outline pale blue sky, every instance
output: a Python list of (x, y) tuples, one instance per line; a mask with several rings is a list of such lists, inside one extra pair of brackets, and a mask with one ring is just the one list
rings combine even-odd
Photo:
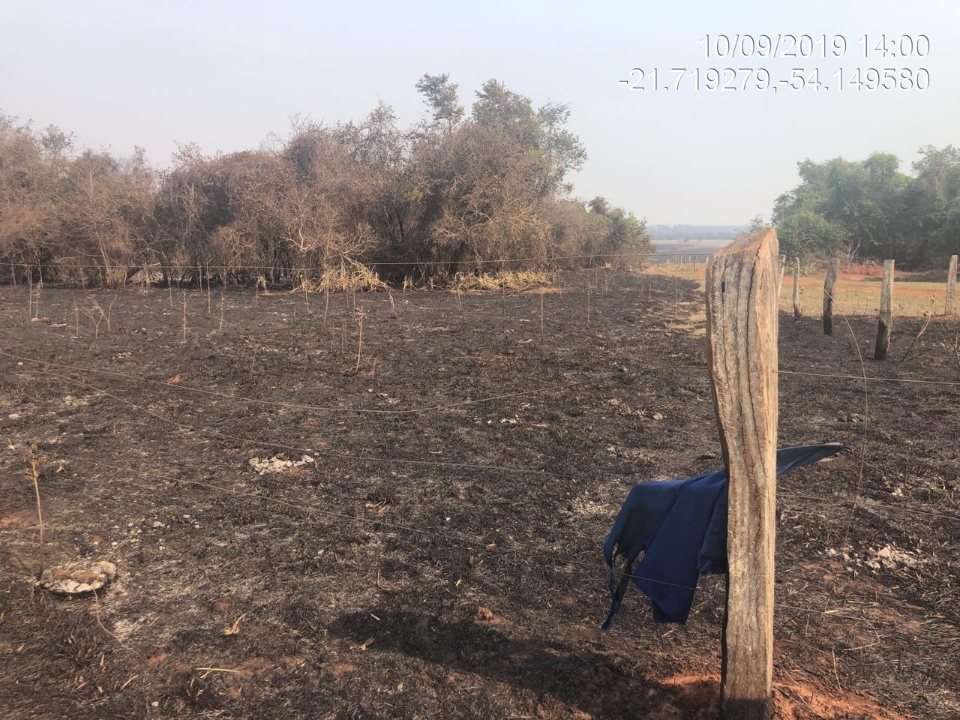
[[(875, 150), (897, 153), (907, 171), (920, 145), (960, 144), (960, 3), (950, 1), (714, 2), (488, 2), (473, 7), (445, 2), (150, 2), (31, 2), (0, 0), (0, 110), (43, 126), (52, 123), (76, 133), (78, 144), (129, 155), (135, 145), (144, 146), (154, 164), (166, 165), (178, 142), (197, 142), (207, 153), (258, 147), (271, 132), (285, 134), (294, 112), (330, 123), (363, 117), (380, 99), (394, 107), (404, 125), (420, 119), (424, 108), (413, 86), (423, 73), (450, 73), (468, 107), (483, 81), (495, 77), (539, 104), (549, 99), (571, 105), (571, 129), (579, 134), (591, 157), (583, 171), (573, 177), (579, 197), (602, 195), (653, 223), (744, 223), (758, 213), (768, 216), (775, 196), (796, 185), (796, 162), (802, 159), (863, 158)], [(618, 83), (635, 67), (660, 68), (660, 86), (676, 82), (669, 68), (766, 68), (774, 81), (789, 78), (792, 67), (820, 68), (822, 83), (835, 86), (837, 68), (924, 68), (931, 81), (927, 91), (762, 91), (698, 92), (690, 75), (669, 91), (631, 92)], [(844, 59), (705, 58), (703, 35), (843, 35), (848, 45)], [(873, 46), (881, 33), (891, 40), (926, 35), (930, 51), (924, 58), (863, 57), (862, 35), (869, 34)]]

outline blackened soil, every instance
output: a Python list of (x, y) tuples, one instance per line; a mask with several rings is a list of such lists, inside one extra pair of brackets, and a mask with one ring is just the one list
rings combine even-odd
[[(705, 355), (701, 293), (692, 285), (668, 278), (604, 271), (566, 275), (548, 292), (462, 294), (429, 291), (323, 296), (158, 289), (87, 292), (46, 288), (31, 305), (26, 287), (0, 287), (0, 698), (7, 718), (637, 718), (714, 717), (717, 698), (724, 579), (704, 577), (687, 627), (655, 626), (644, 597), (633, 591), (612, 634), (596, 631), (607, 610), (606, 575), (598, 549), (624, 496), (637, 480), (695, 475), (721, 464)], [(839, 440), (850, 449), (828, 461), (780, 478), (775, 693), (778, 717), (960, 718), (960, 489), (958, 485), (958, 390), (960, 381), (955, 322), (935, 318), (919, 338), (922, 320), (898, 319), (888, 362), (870, 361), (875, 320), (855, 317), (825, 338), (816, 319), (781, 318), (780, 445)], [(114, 561), (120, 578), (97, 597), (63, 599), (35, 586), (43, 568), (81, 559)], [(30, 457), (37, 466), (44, 536), (41, 544)], [(863, 371), (886, 381), (862, 383)]]

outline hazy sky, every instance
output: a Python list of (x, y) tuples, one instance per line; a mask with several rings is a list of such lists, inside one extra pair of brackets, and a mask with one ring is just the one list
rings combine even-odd
[[(144, 146), (155, 165), (166, 166), (177, 143), (196, 142), (207, 152), (256, 148), (272, 133), (286, 134), (293, 113), (328, 122), (362, 118), (381, 100), (393, 107), (404, 125), (417, 121), (425, 110), (414, 86), (421, 74), (450, 73), (468, 107), (483, 81), (494, 77), (540, 104), (548, 100), (568, 103), (574, 112), (569, 127), (581, 137), (591, 159), (573, 179), (578, 197), (602, 195), (653, 223), (745, 223), (757, 213), (768, 217), (776, 195), (797, 185), (796, 164), (801, 159), (864, 159), (873, 151), (894, 152), (908, 172), (920, 145), (960, 145), (960, 4), (954, 0), (758, 2), (487, 2), (475, 5), (446, 2), (121, 2), (0, 1), (0, 112), (74, 131), (79, 145), (129, 154), (135, 145)], [(857, 68), (891, 68), (929, 86), (924, 90), (872, 90), (851, 84), (838, 91), (837, 69), (850, 79)], [(732, 41), (741, 35), (738, 57), (705, 57), (704, 35), (725, 35)], [(736, 68), (724, 78), (736, 90), (707, 91), (708, 68)], [(818, 69), (822, 90), (786, 88), (795, 67), (808, 79)], [(778, 53), (813, 53), (814, 57), (759, 57), (762, 34), (779, 44)], [(914, 57), (882, 56), (871, 49), (885, 34), (889, 51), (913, 49)], [(633, 67), (645, 68), (644, 91), (630, 90), (618, 80), (637, 80)], [(839, 37), (847, 44), (842, 58), (831, 55)], [(652, 92), (649, 74), (657, 68), (659, 89)], [(766, 76), (778, 91), (756, 89)], [(868, 35), (871, 55), (865, 59), (863, 35)], [(807, 36), (802, 45), (782, 36)]]

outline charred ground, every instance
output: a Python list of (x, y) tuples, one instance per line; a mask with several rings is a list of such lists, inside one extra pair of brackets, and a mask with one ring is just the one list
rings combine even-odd
[[(712, 717), (716, 700), (724, 581), (704, 577), (688, 627), (654, 626), (644, 598), (632, 591), (614, 633), (597, 633), (607, 608), (606, 577), (598, 549), (627, 490), (639, 479), (691, 476), (721, 463), (705, 358), (700, 294), (692, 282), (611, 271), (563, 275), (557, 289), (519, 293), (454, 294), (441, 292), (315, 296), (127, 289), (118, 293), (44, 289), (37, 321), (30, 321), (26, 288), (0, 287), (0, 538), (0, 692), (9, 718), (58, 718), (80, 713), (101, 717), (561, 718)], [(960, 386), (894, 382), (869, 383), (825, 375), (860, 376), (856, 340), (841, 322), (834, 338), (823, 337), (817, 320), (781, 318), (780, 370), (822, 375), (781, 374), (780, 445), (839, 440), (850, 448), (835, 459), (780, 478), (778, 535), (777, 706), (780, 717), (955, 718), (960, 712), (958, 551), (960, 546), (956, 404)], [(898, 320), (889, 363), (866, 362), (867, 373), (896, 380), (960, 381), (954, 345), (957, 323), (934, 319), (903, 361), (924, 320)], [(112, 560), (120, 578), (98, 597), (64, 600), (35, 587), (42, 568), (77, 559)], [(31, 451), (38, 464), (46, 543), (39, 545), (34, 486), (26, 474)], [(876, 329), (873, 318), (849, 318), (864, 355)]]

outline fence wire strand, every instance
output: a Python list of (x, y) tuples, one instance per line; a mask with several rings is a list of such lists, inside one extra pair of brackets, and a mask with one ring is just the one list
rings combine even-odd
[[(0, 355), (19, 361), (73, 372), (94, 374), (148, 384), (178, 391), (242, 402), (312, 412), (364, 413), (386, 415), (412, 415), (438, 412), (491, 402), (554, 392), (601, 382), (615, 377), (620, 373), (607, 373), (585, 380), (540, 387), (533, 390), (464, 400), (446, 404), (394, 410), (323, 406), (249, 398), (181, 384), (174, 384), (130, 374), (58, 363), (16, 354), (0, 350)], [(145, 415), (200, 436), (212, 434), (230, 442), (358, 462), (404, 464), (454, 470), (474, 470), (488, 472), (532, 474), (562, 478), (566, 475), (539, 469), (419, 460), (412, 458), (392, 458), (349, 454), (323, 449), (306, 448), (230, 434), (213, 428), (198, 427), (169, 418), (86, 381), (45, 370), (19, 368), (13, 371), (40, 375), (79, 385), (129, 406)], [(857, 349), (862, 375), (833, 374), (793, 370), (779, 370), (780, 375), (815, 377), (862, 382), (864, 395), (864, 421), (857, 478), (852, 499), (816, 497), (794, 493), (781, 493), (782, 497), (813, 504), (843, 502), (852, 505), (843, 535), (845, 544), (861, 501), (869, 432), (866, 420), (869, 416), (868, 383), (898, 383), (922, 386), (958, 387), (960, 382), (871, 376), (867, 374), (858, 339), (849, 320), (834, 299), (838, 313), (845, 323)], [(288, 507), (304, 513), (330, 517), (443, 539), (464, 546), (488, 548), (489, 543), (483, 539), (443, 530), (426, 530), (385, 520), (337, 512), (301, 502), (296, 503), (255, 492), (243, 491), (196, 479), (176, 478), (152, 472), (153, 478), (206, 488), (211, 491), (245, 497)], [(870, 499), (875, 503), (893, 510), (960, 523), (960, 516), (914, 509)], [(781, 605), (798, 611), (874, 624), (873, 620), (837, 615), (835, 609)], [(92, 464), (123, 473), (130, 471), (99, 460), (84, 459)], [(690, 368), (707, 370), (706, 365), (686, 366), (670, 365), (660, 368), (644, 366), (643, 370)], [(660, 256), (697, 256), (697, 253), (645, 253), (645, 257)], [(601, 566), (574, 561), (572, 565), (596, 573)], [(269, 267), (248, 266), (243, 269), (274, 269)], [(649, 578), (641, 578), (655, 583), (672, 584)], [(12, 263), (0, 263), (0, 265), (23, 265)], [(414, 263), (395, 263), (408, 266)]]

